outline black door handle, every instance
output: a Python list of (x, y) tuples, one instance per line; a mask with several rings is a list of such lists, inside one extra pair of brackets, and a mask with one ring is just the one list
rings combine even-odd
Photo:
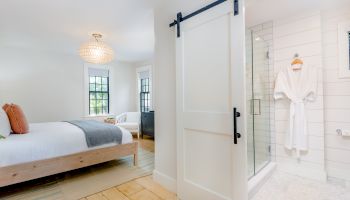
[(234, 140), (234, 144), (237, 144), (237, 139), (240, 138), (241, 138), (241, 134), (237, 132), (237, 117), (240, 117), (240, 113), (238, 111), (237, 113), (237, 108), (233, 108), (233, 122), (234, 134), (233, 132)]

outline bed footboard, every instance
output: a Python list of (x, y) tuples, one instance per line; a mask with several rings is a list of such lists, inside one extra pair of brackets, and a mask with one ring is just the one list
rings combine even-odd
[(134, 161), (134, 165), (137, 165), (138, 153), (138, 144), (135, 142), (132, 143), (119, 145), (98, 149), (88, 151), (59, 157), (36, 161), (20, 164), (3, 167), (0, 167), (0, 187), (2, 187), (26, 181), (35, 179), (68, 171), (85, 167), (109, 161), (122, 157), (126, 156), (133, 155)]

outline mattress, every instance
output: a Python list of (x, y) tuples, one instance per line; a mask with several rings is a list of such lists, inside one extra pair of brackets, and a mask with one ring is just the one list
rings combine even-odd
[[(0, 167), (40, 160), (63, 156), (86, 151), (115, 145), (115, 143), (107, 144), (91, 148), (88, 148), (86, 141), (84, 132), (79, 128), (67, 122), (49, 122), (47, 123), (36, 123), (30, 124), (30, 132), (22, 135), (12, 134), (4, 140), (0, 140)], [(133, 141), (131, 133), (124, 128), (120, 127), (123, 133), (122, 144), (130, 143)]]

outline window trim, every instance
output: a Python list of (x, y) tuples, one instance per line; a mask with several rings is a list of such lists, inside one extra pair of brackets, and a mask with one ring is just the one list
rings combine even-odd
[[(90, 80), (91, 76), (87, 75), (89, 76), (89, 95), (88, 106), (89, 116), (102, 116), (100, 115), (92, 115), (91, 112), (90, 102), (91, 100), (91, 94), (95, 94), (96, 101), (101, 99), (97, 99), (96, 96), (97, 93), (107, 94), (107, 106), (107, 114), (111, 113), (110, 112), (110, 97), (109, 80), (109, 76), (107, 77), (100, 77), (103, 78), (107, 78), (107, 85), (107, 91), (96, 91), (96, 82), (94, 83), (95, 85), (95, 91), (91, 91), (90, 88), (90, 84), (91, 86)], [(102, 96), (102, 101), (105, 100)], [(102, 111), (104, 107), (102, 104)], [(101, 84), (101, 86), (104, 85), (106, 85), (106, 84)], [(105, 112), (104, 114), (101, 115), (107, 115), (106, 114)], [(95, 78), (98, 76), (94, 76)], [(99, 107), (94, 107), (97, 108)], [(96, 113), (96, 110), (95, 111)]]
[[(112, 112), (111, 111), (113, 110), (113, 106), (111, 104), (113, 96), (113, 82), (114, 82), (113, 78), (113, 74), (112, 67), (107, 65), (99, 65), (87, 63), (84, 63), (84, 112), (85, 118), (94, 117), (104, 117), (113, 116)], [(109, 79), (108, 85), (109, 95), (109, 104), (108, 106), (109, 112), (108, 114), (98, 115), (90, 115), (89, 105), (90, 101), (90, 96), (89, 81), (89, 68), (102, 69), (109, 70), (109, 75), (108, 79)]]
[(136, 82), (137, 86), (136, 95), (137, 109), (140, 113), (141, 112), (140, 107), (141, 109), (140, 102), (140, 94), (141, 90), (140, 85), (140, 73), (148, 71), (149, 73), (149, 81), (150, 89), (149, 87), (150, 99), (150, 109), (151, 111), (154, 110), (154, 94), (153, 85), (154, 87), (153, 80), (153, 66), (151, 65), (143, 65), (145, 66), (137, 67), (136, 70)]
[[(139, 79), (140, 81), (139, 102), (140, 100), (140, 112), (147, 112), (151, 111), (152, 106), (151, 105), (151, 92), (150, 85), (151, 87), (150, 81), (150, 77), (147, 77), (149, 78)], [(146, 83), (143, 87), (143, 83), (146, 79), (147, 81), (147, 85)], [(149, 102), (149, 106), (146, 105), (147, 102)], [(146, 91), (143, 90), (145, 89)]]
[(350, 78), (350, 37), (349, 39), (350, 33), (350, 22), (346, 21), (338, 24), (338, 78)]

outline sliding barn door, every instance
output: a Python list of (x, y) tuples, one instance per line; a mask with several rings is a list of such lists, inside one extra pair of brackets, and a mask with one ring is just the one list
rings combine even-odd
[[(244, 79), (245, 75), (244, 56), (244, 15), (242, 7), (243, 1), (239, 1), (240, 8), (238, 16), (233, 13), (233, 1), (227, 1), (181, 23), (181, 36), (176, 38), (177, 74), (177, 116), (178, 172), (178, 193), (181, 200), (245, 200), (247, 195), (246, 146), (245, 133), (245, 106)], [(234, 144), (234, 108), (242, 115), (236, 114), (236, 124), (237, 132), (241, 133), (241, 137), (237, 139), (237, 144)]]

